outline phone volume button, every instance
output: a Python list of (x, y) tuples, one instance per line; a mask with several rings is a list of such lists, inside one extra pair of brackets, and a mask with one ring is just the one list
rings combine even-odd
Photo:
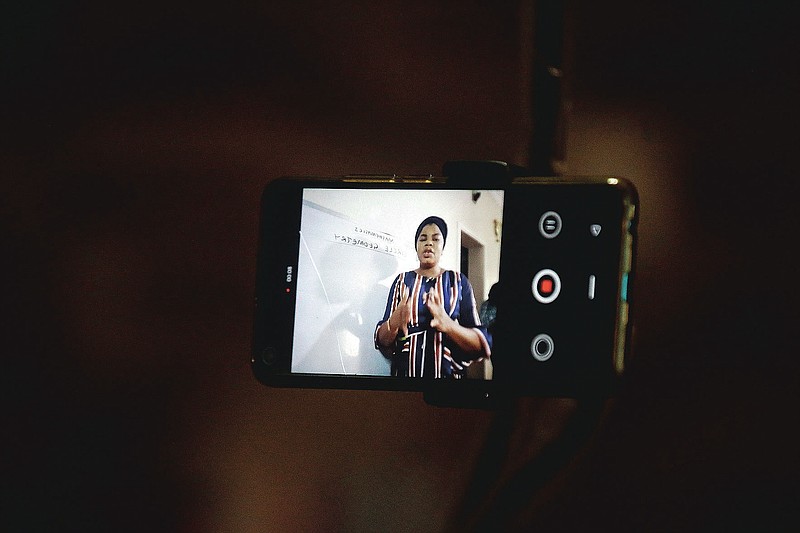
[(623, 254), (622, 269), (624, 273), (630, 272), (632, 264), (633, 242), (633, 237), (630, 233), (626, 233), (624, 238), (622, 254)]
[(620, 294), (620, 298), (623, 302), (627, 302), (628, 296), (628, 284), (629, 276), (628, 272), (624, 272), (621, 279)]

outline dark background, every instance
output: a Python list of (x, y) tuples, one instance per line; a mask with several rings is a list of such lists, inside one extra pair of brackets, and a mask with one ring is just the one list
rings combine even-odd
[[(520, 400), (507, 428), (489, 412), (429, 407), (414, 393), (270, 390), (251, 377), (249, 355), (259, 193), (269, 179), (284, 174), (435, 173), (450, 159), (498, 159), (527, 165), (537, 86), (531, 87), (536, 7), (526, 2), (234, 3), (88, 2), (7, 5), (0, 21), (0, 177), (0, 261), (2, 265), (2, 424), (0, 522), (5, 530), (171, 530), (188, 531), (361, 530), (437, 531), (464, 524), (477, 508), (491, 525), (552, 530), (596, 529), (789, 530), (798, 526), (798, 364), (795, 256), (797, 233), (798, 47), (788, 3), (567, 2), (564, 9), (563, 94), (555, 170), (572, 175), (619, 174), (637, 183), (642, 203), (636, 301), (636, 356), (624, 391), (573, 462), (556, 472), (525, 470), (581, 410), (568, 400)], [(487, 505), (479, 480), (494, 469), (520, 470), (532, 479), (508, 507)], [(504, 431), (512, 434), (501, 454), (483, 446)]]

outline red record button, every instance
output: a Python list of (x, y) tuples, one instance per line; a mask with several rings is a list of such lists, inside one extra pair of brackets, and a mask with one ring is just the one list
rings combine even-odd
[(534, 276), (532, 284), (532, 292), (535, 299), (541, 303), (550, 303), (556, 299), (560, 293), (561, 287), (560, 279), (557, 273), (550, 269), (543, 269)]
[(548, 296), (553, 293), (554, 286), (553, 279), (549, 277), (543, 277), (539, 282), (539, 293), (543, 295)]

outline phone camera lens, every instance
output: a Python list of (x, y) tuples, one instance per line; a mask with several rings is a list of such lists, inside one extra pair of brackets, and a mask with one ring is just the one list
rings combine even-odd
[(275, 363), (276, 355), (274, 348), (270, 347), (267, 347), (262, 350), (261, 355), (262, 362), (269, 367)]

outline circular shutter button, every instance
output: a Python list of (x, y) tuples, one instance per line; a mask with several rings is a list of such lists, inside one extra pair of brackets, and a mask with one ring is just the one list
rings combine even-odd
[(547, 360), (554, 354), (554, 343), (552, 338), (546, 334), (538, 334), (533, 340), (531, 344), (531, 355), (537, 360), (542, 362)]
[(534, 276), (531, 287), (533, 295), (538, 302), (548, 304), (555, 300), (560, 293), (561, 287), (561, 282), (557, 273), (551, 269), (543, 269)]

